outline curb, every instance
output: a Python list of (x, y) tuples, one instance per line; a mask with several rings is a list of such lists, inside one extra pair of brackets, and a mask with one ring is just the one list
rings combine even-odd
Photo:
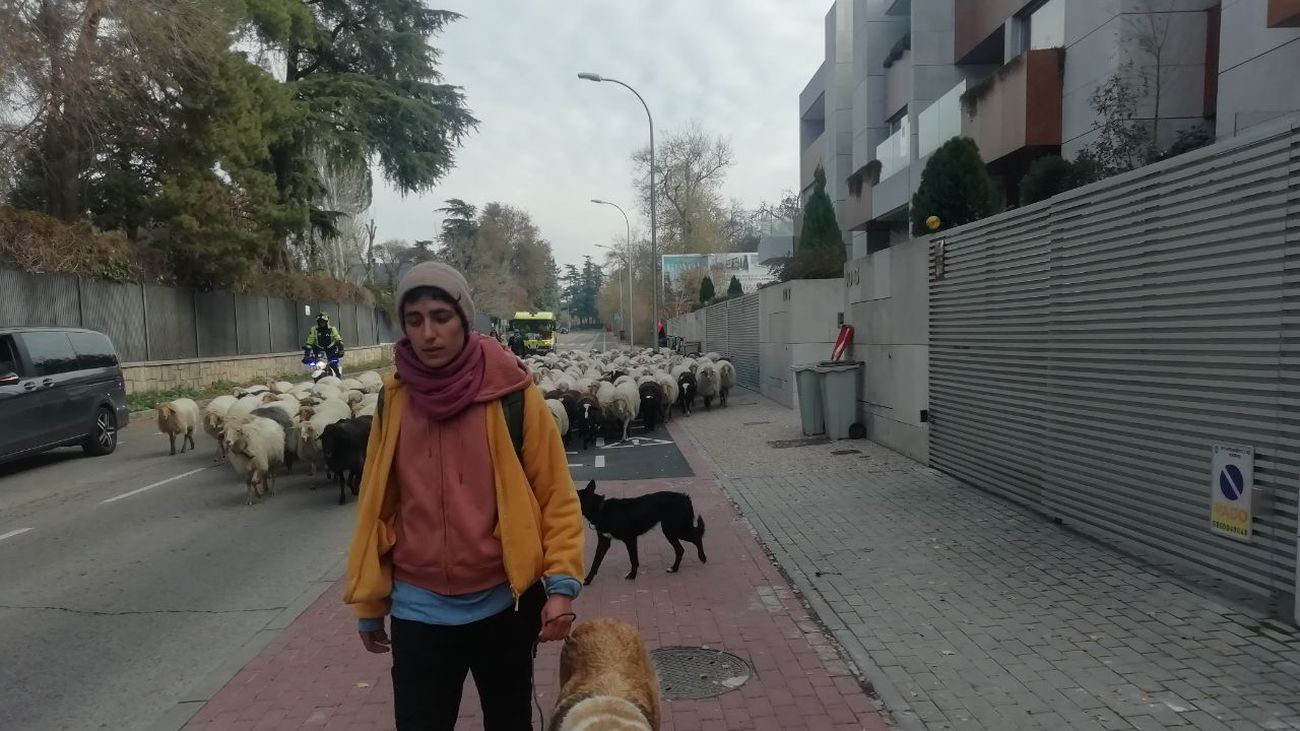
[(195, 715), (247, 665), (257, 657), (282, 631), (288, 627), (334, 585), (342, 579), (346, 566), (345, 555), (305, 589), (232, 654), (206, 675), (187, 689), (173, 707), (163, 713), (161, 717), (148, 727), (148, 731), (181, 731)]

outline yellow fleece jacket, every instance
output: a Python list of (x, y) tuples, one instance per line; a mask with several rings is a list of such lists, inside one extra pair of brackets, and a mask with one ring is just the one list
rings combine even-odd
[[(487, 404), (489, 452), (492, 456), (498, 512), (497, 534), (501, 538), (506, 575), (517, 602), (520, 595), (545, 576), (583, 577), (584, 531), (579, 500), (569, 470), (564, 445), (539, 388), (530, 385), (525, 391), (522, 460), (516, 457), (500, 400)], [(395, 512), (399, 506), (397, 476), (393, 464), (407, 394), (402, 382), (391, 375), (385, 378), (384, 414), (372, 424), (357, 509), (357, 517), (347, 565), (345, 600), (361, 619), (381, 618), (388, 613), (393, 584), (392, 551), (396, 541)]]

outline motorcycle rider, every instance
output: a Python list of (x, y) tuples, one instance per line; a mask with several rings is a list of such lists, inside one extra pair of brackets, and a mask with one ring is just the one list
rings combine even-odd
[(337, 362), (330, 362), (334, 360), (341, 360), (344, 350), (341, 335), (336, 327), (331, 326), (327, 314), (321, 312), (317, 318), (315, 327), (309, 330), (304, 348), (303, 364), (309, 363), (314, 354), (320, 354), (325, 356), (327, 363), (327, 370), (336, 377), (341, 377), (341, 370)]

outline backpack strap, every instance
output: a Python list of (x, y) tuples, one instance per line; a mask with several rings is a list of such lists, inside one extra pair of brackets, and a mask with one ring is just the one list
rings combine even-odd
[(522, 456), (524, 433), (524, 403), (525, 391), (521, 390), (509, 393), (501, 399), (507, 425), (517, 458), (522, 462)]

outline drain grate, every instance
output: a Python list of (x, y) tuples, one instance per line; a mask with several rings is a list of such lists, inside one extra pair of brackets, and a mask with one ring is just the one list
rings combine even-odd
[(825, 437), (812, 437), (810, 438), (783, 440), (776, 440), (768, 441), (768, 446), (775, 449), (794, 448), (826, 444), (831, 441)]
[(666, 647), (654, 650), (650, 653), (659, 678), (663, 697), (669, 700), (692, 700), (716, 697), (737, 689), (751, 678), (750, 666), (742, 659), (727, 652), (695, 647)]
[(860, 450), (854, 449), (848, 449), (844, 450), (835, 450), (830, 453), (835, 456), (839, 456), (855, 454), (861, 454)]

